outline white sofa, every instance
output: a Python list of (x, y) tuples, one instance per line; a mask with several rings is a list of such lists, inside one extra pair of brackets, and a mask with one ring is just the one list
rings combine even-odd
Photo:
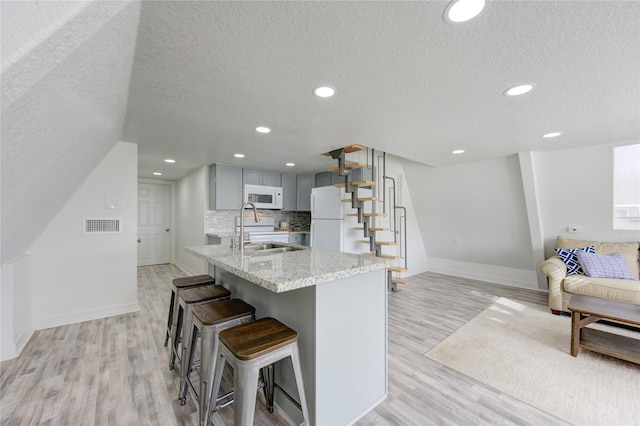
[(566, 249), (593, 246), (597, 254), (609, 254), (620, 253), (624, 256), (628, 269), (636, 280), (603, 278), (594, 278), (584, 275), (567, 275), (567, 266), (557, 254), (543, 262), (540, 267), (541, 272), (547, 276), (549, 289), (549, 307), (554, 314), (558, 314), (562, 311), (567, 312), (567, 307), (571, 294), (579, 294), (621, 301), (640, 305), (640, 242), (622, 242), (618, 243), (587, 241), (566, 239), (558, 235), (556, 247)]

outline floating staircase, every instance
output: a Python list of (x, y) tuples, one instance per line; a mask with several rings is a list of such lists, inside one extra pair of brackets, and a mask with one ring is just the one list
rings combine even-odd
[[(381, 153), (376, 157), (376, 152), (371, 148), (371, 161), (369, 161), (369, 149), (361, 145), (353, 144), (322, 154), (338, 160), (338, 165), (328, 170), (345, 178), (344, 182), (333, 185), (339, 188), (344, 188), (346, 196), (342, 201), (350, 204), (357, 213), (347, 213), (348, 217), (357, 217), (357, 221), (361, 226), (353, 228), (363, 232), (364, 239), (358, 241), (369, 246), (370, 255), (393, 260), (396, 264), (387, 268), (388, 274), (388, 283), (390, 291), (397, 291), (397, 284), (409, 285), (409, 282), (397, 275), (410, 271), (407, 267), (406, 244), (406, 208), (396, 204), (396, 183), (394, 178), (386, 175), (386, 153)], [(344, 155), (366, 150), (367, 162), (355, 161), (347, 162)], [(355, 169), (371, 170), (371, 179), (361, 179), (352, 181), (351, 177)], [(371, 188), (372, 195), (361, 197), (358, 193), (358, 188)], [(393, 240), (384, 240), (375, 235), (380, 232), (392, 233)], [(394, 249), (395, 253), (383, 252), (383, 248)], [(377, 195), (372, 192), (377, 187), (378, 191)], [(381, 178), (377, 175), (381, 171)]]

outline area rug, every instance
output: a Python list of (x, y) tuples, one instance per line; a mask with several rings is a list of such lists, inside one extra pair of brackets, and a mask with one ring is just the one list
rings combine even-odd
[[(635, 364), (580, 349), (577, 357), (570, 356), (570, 337), (571, 317), (552, 315), (546, 307), (500, 298), (491, 306), (467, 323), (425, 354), (429, 358), (495, 389), (575, 425), (640, 425), (640, 366)], [(592, 326), (636, 338), (640, 338), (640, 332), (598, 324)]]

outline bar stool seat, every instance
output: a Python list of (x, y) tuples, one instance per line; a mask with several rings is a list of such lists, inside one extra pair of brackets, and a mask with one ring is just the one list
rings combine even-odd
[(299, 357), (299, 352), (297, 342), (298, 336), (297, 332), (275, 319), (267, 317), (248, 323), (229, 328), (219, 333), (220, 348), (215, 367), (215, 373), (212, 397), (213, 402), (217, 399), (225, 362), (230, 364), (234, 372), (235, 399), (234, 404), (234, 425), (249, 425), (253, 424), (256, 398), (256, 389), (261, 369), (269, 368), (269, 372), (262, 372), (266, 375), (264, 391), (269, 410), (273, 412), (273, 392), (274, 388), (273, 373), (273, 364), (290, 356), (292, 363), (300, 401), (299, 406), (303, 414), (305, 425), (309, 425), (309, 419)]
[[(218, 334), (225, 329), (255, 320), (255, 308), (241, 299), (228, 299), (194, 306), (191, 311), (192, 323), (190, 340), (187, 344), (185, 355), (182, 360), (180, 393), (178, 397), (181, 405), (185, 404), (187, 391), (191, 392), (193, 397), (198, 401), (200, 425), (206, 425), (211, 411), (211, 398), (213, 387), (214, 369), (219, 345)], [(195, 359), (198, 338), (200, 338), (200, 379), (198, 384), (192, 383), (191, 373), (197, 370)]]
[[(192, 316), (191, 311), (193, 307), (206, 303), (229, 298), (231, 294), (229, 290), (220, 285), (208, 285), (195, 288), (188, 288), (184, 289), (179, 292), (179, 303), (177, 315), (177, 323), (175, 331), (175, 338), (172, 339), (172, 351), (169, 363), (169, 369), (173, 370), (175, 363), (177, 357), (179, 362), (184, 357), (191, 335), (190, 331), (192, 326)], [(179, 349), (182, 342), (182, 351)]]
[(196, 275), (198, 276), (183, 277), (172, 279), (172, 291), (170, 299), (169, 309), (167, 323), (167, 329), (164, 344), (165, 348), (168, 344), (169, 338), (173, 336), (175, 328), (177, 325), (177, 317), (174, 318), (174, 308), (177, 307), (178, 301), (178, 295), (181, 290), (188, 288), (195, 288), (207, 285), (215, 284), (215, 279), (209, 275)]

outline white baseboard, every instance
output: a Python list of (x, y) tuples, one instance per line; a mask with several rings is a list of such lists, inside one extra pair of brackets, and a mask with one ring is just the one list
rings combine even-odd
[(182, 262), (176, 260), (175, 265), (183, 271), (188, 276), (193, 276), (200, 275), (203, 273), (198, 273), (186, 265)]
[(505, 285), (539, 291), (544, 291), (538, 288), (537, 275), (536, 271), (532, 270), (525, 270), (514, 268), (457, 261), (448, 259), (433, 258), (429, 258), (429, 272), (437, 273)]
[(33, 323), (36, 330), (44, 329), (93, 320), (100, 319), (108, 317), (136, 312), (140, 310), (137, 300), (134, 302), (104, 307), (93, 310), (81, 311), (69, 314), (52, 316), (43, 318), (34, 318)]
[(33, 335), (35, 330), (31, 329), (27, 331), (19, 338), (17, 343), (11, 345), (7, 348), (3, 347), (0, 354), (0, 361), (4, 361), (16, 358), (19, 356)]

